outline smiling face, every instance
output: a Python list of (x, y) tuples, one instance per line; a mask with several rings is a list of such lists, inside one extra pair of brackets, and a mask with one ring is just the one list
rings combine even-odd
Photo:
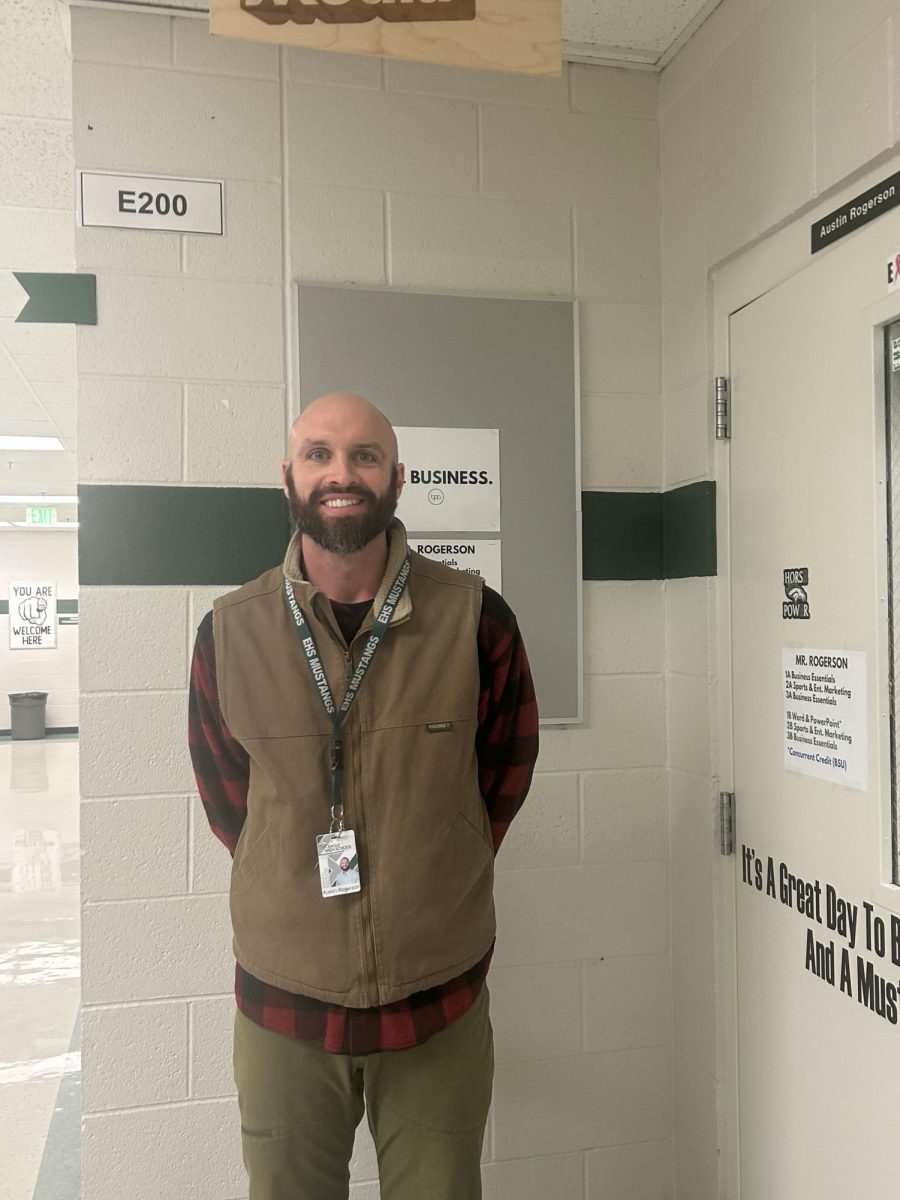
[(296, 421), (291, 433), (290, 456), (282, 465), (284, 491), (288, 497), (294, 526), (329, 552), (344, 555), (359, 551), (389, 526), (403, 483), (403, 468), (397, 464), (397, 445), (393, 430), (382, 413), (362, 398), (345, 392), (322, 397), (307, 408)]
[(339, 864), (341, 871), (345, 872), (349, 871), (350, 865), (350, 861), (348, 857), (341, 857)]

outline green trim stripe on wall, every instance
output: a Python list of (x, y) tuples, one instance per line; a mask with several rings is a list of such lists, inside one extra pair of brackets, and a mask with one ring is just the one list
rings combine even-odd
[[(281, 561), (289, 538), (286, 502), (278, 488), (190, 487), (140, 485), (83, 485), (79, 487), (79, 572), (82, 585), (239, 585)], [(585, 580), (661, 579), (716, 575), (715, 483), (707, 480), (662, 493), (584, 492), (582, 496), (583, 576)]]
[[(57, 599), (57, 614), (76, 614), (79, 612), (77, 599)], [(0, 615), (8, 615), (9, 609), (9, 603), (7, 598), (0, 601)]]

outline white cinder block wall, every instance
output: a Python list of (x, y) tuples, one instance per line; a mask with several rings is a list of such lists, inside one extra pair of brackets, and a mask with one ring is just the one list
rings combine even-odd
[[(715, 474), (711, 425), (708, 272), (896, 144), (900, 135), (900, 3), (894, 0), (725, 0), (661, 75), (659, 116), (661, 144), (665, 467), (666, 488)], [(672, 936), (674, 998), (674, 1123), (676, 1184), (678, 1200), (710, 1200), (726, 1192), (719, 1150), (727, 1121), (720, 1110), (720, 1137), (715, 1132), (717, 1103), (721, 1111), (724, 1046), (717, 1053), (710, 1034), (716, 1019), (717, 929), (732, 918), (716, 906), (718, 874), (734, 864), (718, 857), (713, 733), (715, 709), (714, 581), (686, 580), (666, 584), (669, 755), (671, 780)]]
[[(209, 40), (204, 21), (79, 8), (73, 11), (75, 146), (77, 166), (225, 178), (227, 236), (221, 239), (105, 230), (77, 231), (77, 267), (97, 273), (100, 324), (78, 331), (80, 478), (88, 483), (275, 484), (289, 411), (291, 279), (527, 295), (575, 294), (581, 298), (585, 488), (659, 489), (662, 479), (657, 81), (654, 75), (574, 66), (559, 80), (530, 80)], [(586, 724), (545, 734), (536, 788), (502, 852), (497, 890), (501, 933), (492, 975), (498, 1066), (484, 1177), (491, 1200), (668, 1200), (671, 1196), (671, 1048), (663, 584), (586, 585)], [(231, 983), (226, 854), (209, 833), (196, 799), (185, 744), (187, 667), (192, 634), (217, 589), (88, 587), (83, 592), (84, 1172), (84, 1200), (237, 1199), (245, 1194), (230, 1066)], [(364, 1136), (354, 1164), (354, 1200), (377, 1197), (372, 1151)]]

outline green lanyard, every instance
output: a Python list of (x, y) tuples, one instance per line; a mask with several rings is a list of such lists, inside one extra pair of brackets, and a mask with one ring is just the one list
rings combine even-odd
[(369, 632), (368, 639), (339, 708), (335, 706), (334, 700), (313, 634), (296, 599), (291, 581), (285, 579), (284, 588), (289, 608), (295, 622), (298, 639), (317, 693), (332, 724), (331, 751), (331, 797), (332, 833), (343, 831), (342, 779), (343, 773), (343, 724), (376, 653), (387, 631), (397, 604), (406, 586), (411, 568), (410, 558), (406, 557)]

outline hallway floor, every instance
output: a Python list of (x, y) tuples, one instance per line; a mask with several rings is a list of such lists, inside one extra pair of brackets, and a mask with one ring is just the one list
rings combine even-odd
[(63, 736), (31, 741), (0, 740), (0, 1127), (3, 1131), (4, 1153), (0, 1173), (0, 1196), (9, 1200), (77, 1200), (79, 1194), (80, 1058), (78, 1022), (80, 992), (78, 738)]

